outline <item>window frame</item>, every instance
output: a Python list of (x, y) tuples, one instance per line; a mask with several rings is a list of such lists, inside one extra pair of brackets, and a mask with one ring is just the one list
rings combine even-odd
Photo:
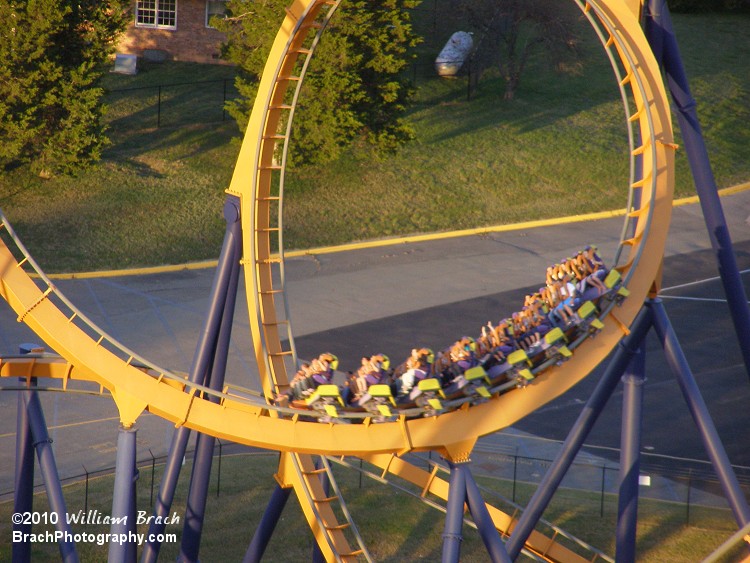
[(224, 14), (226, 17), (226, 5), (228, 0), (205, 0), (205, 19), (204, 24), (206, 28), (211, 29), (216, 29), (214, 26), (210, 25), (210, 18), (214, 16), (218, 16), (220, 14), (214, 13), (209, 13), (209, 4), (217, 4), (222, 3), (225, 7)]
[[(141, 28), (172, 30), (177, 30), (177, 22), (178, 0), (136, 0), (135, 7), (135, 26)], [(138, 21), (142, 14), (153, 12), (153, 23)], [(171, 15), (170, 19), (174, 22), (170, 24), (161, 24), (158, 22), (164, 18), (164, 14)], [(153, 8), (142, 8), (143, 3), (153, 4)], [(165, 3), (168, 7), (166, 8), (162, 7)]]

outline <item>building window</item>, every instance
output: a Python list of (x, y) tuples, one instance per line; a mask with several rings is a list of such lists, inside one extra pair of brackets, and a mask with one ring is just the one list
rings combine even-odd
[(214, 28), (211, 24), (211, 18), (216, 17), (222, 18), (226, 17), (227, 12), (226, 1), (228, 0), (206, 0), (206, 15), (205, 26), (209, 28)]
[(136, 26), (172, 29), (176, 29), (177, 0), (137, 0), (136, 5)]

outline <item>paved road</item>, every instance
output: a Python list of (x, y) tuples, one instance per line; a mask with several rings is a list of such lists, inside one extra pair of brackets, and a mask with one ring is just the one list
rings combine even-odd
[[(409, 244), (400, 244), (347, 252), (296, 257), (287, 261), (288, 294), (299, 356), (310, 357), (328, 349), (339, 355), (343, 368), (355, 368), (361, 355), (384, 351), (394, 358), (403, 358), (414, 345), (445, 346), (464, 333), (473, 334), (488, 320), (496, 320), (516, 309), (525, 294), (539, 286), (545, 268), (589, 243), (595, 243), (609, 256), (617, 241), (623, 219), (611, 219)], [(698, 205), (676, 207), (670, 231), (664, 271), (664, 302), (734, 463), (750, 466), (748, 404), (750, 385), (717, 280), (717, 270)], [(156, 363), (178, 370), (188, 370), (199, 334), (214, 273), (210, 269), (175, 273), (113, 278), (59, 281), (57, 285), (75, 303), (113, 336)], [(104, 398), (46, 393), (43, 402), (62, 476), (114, 465), (118, 415), (112, 402)], [(644, 445), (653, 452), (706, 459), (676, 385), (655, 342), (648, 343), (648, 379), (644, 423)], [(591, 378), (520, 422), (515, 429), (548, 438), (562, 439), (596, 381)], [(253, 386), (256, 377), (243, 293), (237, 306), (228, 380)], [(740, 269), (750, 269), (750, 190), (724, 198), (725, 210), (735, 244)], [(12, 489), (13, 446), (15, 442), (16, 393), (0, 393), (0, 493)], [(172, 426), (151, 415), (139, 419), (139, 459), (166, 454)], [(13, 353), (21, 342), (35, 341), (35, 336), (15, 322), (15, 315), (0, 302), (0, 350)], [(619, 402), (616, 396), (588, 442), (615, 447), (619, 444)], [(496, 445), (514, 439), (501, 433), (487, 439)]]

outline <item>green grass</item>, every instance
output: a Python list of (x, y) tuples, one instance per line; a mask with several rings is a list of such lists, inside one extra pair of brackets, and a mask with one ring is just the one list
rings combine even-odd
[[(375, 155), (358, 146), (334, 163), (289, 171), (284, 204), (284, 239), (287, 250), (391, 236), (473, 227), (623, 208), (628, 180), (623, 112), (612, 74), (591, 31), (586, 30), (581, 66), (562, 73), (550, 70), (540, 54), (532, 62), (514, 101), (503, 101), (501, 80), (487, 71), (470, 101), (466, 99), (466, 79), (439, 80), (423, 65), (416, 74), (420, 94), (409, 116), (418, 138), (396, 155)], [(0, 205), (45, 271), (54, 272), (146, 266), (216, 258), (223, 237), (222, 204), (238, 152), (237, 127), (230, 121), (205, 123), (207, 119), (219, 119), (223, 84), (162, 89), (161, 128), (155, 128), (154, 90), (138, 93), (114, 92), (109, 96), (112, 145), (99, 164), (73, 178), (38, 179), (22, 169), (0, 176)], [(674, 21), (719, 188), (750, 180), (750, 17), (734, 15), (675, 16)], [(107, 75), (106, 86), (112, 90), (198, 80), (222, 80), (233, 73), (230, 67), (172, 63), (146, 65), (137, 76)], [(693, 195), (694, 191), (684, 151), (677, 153), (677, 196)], [(421, 62), (429, 61), (445, 30), (436, 29), (433, 44), (422, 46)], [(204, 122), (180, 126), (189, 118)]]
[[(375, 561), (440, 561), (444, 515), (405, 493), (365, 478), (361, 482), (357, 472), (334, 466), (334, 472), (349, 509)], [(239, 561), (243, 556), (275, 485), (272, 476), (276, 468), (276, 454), (246, 456), (226, 456), (222, 459), (220, 496), (216, 495), (218, 474), (216, 460), (213, 467), (200, 552), (201, 559), (216, 561)], [(694, 507), (691, 511), (699, 525), (685, 526), (684, 506), (643, 499), (640, 504), (637, 553), (639, 562), (693, 563), (712, 551), (737, 528), (727, 511)], [(607, 495), (603, 516), (600, 516), (600, 494), (560, 490), (544, 517), (569, 532), (609, 554), (614, 552), (616, 498)], [(295, 496), (292, 494), (266, 552), (264, 562), (304, 561), (311, 557), (312, 537)], [(180, 517), (180, 525), (167, 525), (165, 532), (177, 534), (177, 542), (162, 544), (160, 560), (175, 560), (179, 549), (190, 468), (189, 462), (183, 469), (173, 506)], [(113, 476), (106, 476), (89, 481), (88, 508), (106, 516), (111, 513)], [(464, 526), (461, 553), (462, 562), (487, 561), (487, 554), (476, 530)], [(10, 517), (12, 502), (0, 503), (0, 560), (10, 560)], [(502, 509), (502, 503), (493, 497), (492, 491), (509, 497), (512, 484), (502, 480), (477, 478), (486, 500)], [(150, 514), (151, 468), (142, 468), (138, 488), (137, 508)], [(64, 487), (68, 514), (84, 509), (84, 483)], [(81, 561), (104, 561), (107, 554), (107, 545), (78, 544)], [(33, 560), (52, 560), (58, 557), (56, 544), (34, 544), (32, 554)], [(108, 525), (86, 525), (72, 528), (74, 532), (108, 533)], [(516, 490), (520, 498), (527, 500), (533, 492), (532, 486), (519, 483)], [(47, 510), (45, 494), (35, 496), (35, 511)], [(157, 466), (155, 481), (157, 489), (162, 468)], [(45, 526), (36, 526), (34, 533), (45, 531)], [(137, 530), (144, 534), (148, 528), (144, 525)]]

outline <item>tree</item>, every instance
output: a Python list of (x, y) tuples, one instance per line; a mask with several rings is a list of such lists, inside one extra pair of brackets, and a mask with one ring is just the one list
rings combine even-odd
[[(412, 59), (411, 49), (419, 40), (412, 30), (409, 10), (417, 5), (420, 0), (353, 0), (344, 5), (331, 21), (316, 51), (302, 88), (292, 134), (291, 162), (324, 162), (339, 156), (341, 149), (361, 136), (380, 149), (394, 150), (413, 137), (412, 129), (402, 119), (413, 90), (402, 73)], [(262, 73), (270, 48), (283, 16), (287, 0), (229, 0), (228, 17), (214, 24), (228, 35), (223, 56), (238, 65), (240, 72), (236, 82), (241, 98), (228, 103), (228, 110), (244, 131), (257, 90), (258, 77)]]
[(114, 49), (116, 38), (127, 26), (129, 4), (128, 0), (12, 0), (0, 2), (0, 169), (30, 163), (32, 170), (41, 174), (69, 173), (98, 159), (106, 141), (102, 119), (104, 108), (101, 102), (103, 90), (95, 85), (104, 71), (103, 64)]
[(514, 98), (530, 56), (537, 50), (543, 50), (548, 61), (555, 65), (561, 65), (566, 58), (575, 57), (577, 40), (574, 31), (578, 13), (573, 3), (567, 0), (459, 0), (459, 11), (463, 12), (472, 26), (478, 30), (476, 42), (475, 59), (486, 65), (497, 65), (505, 84), (504, 98), (509, 100)]
[(750, 11), (750, 0), (670, 0), (668, 6), (670, 11), (676, 13), (697, 13), (720, 12), (746, 12)]

